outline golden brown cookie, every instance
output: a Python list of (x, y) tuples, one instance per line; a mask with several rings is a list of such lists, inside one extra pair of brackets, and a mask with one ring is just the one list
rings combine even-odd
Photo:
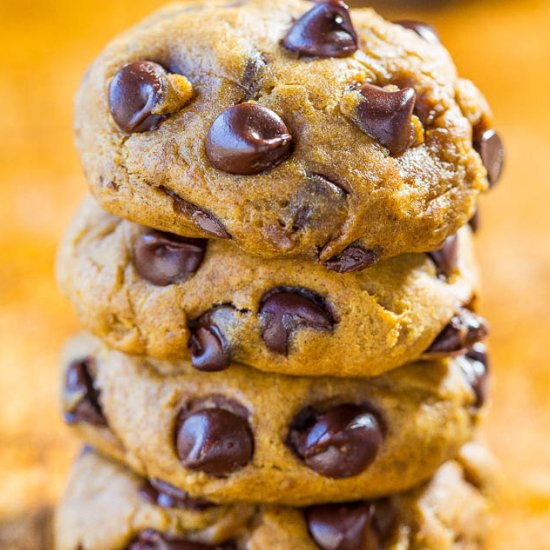
[(418, 29), (390, 23), (370, 9), (351, 10), (340, 0), (312, 3), (300, 0), (252, 0), (245, 2), (174, 3), (115, 39), (92, 65), (77, 96), (75, 122), (78, 147), (91, 190), (105, 210), (138, 223), (184, 236), (229, 239), (251, 254), (266, 257), (294, 256), (314, 259), (339, 272), (363, 269), (384, 258), (436, 249), (474, 214), (477, 196), (499, 177), (503, 159), (502, 143), (491, 127), (491, 116), (484, 99), (471, 84), (460, 78), (445, 48)]
[(193, 498), (204, 498), (219, 503), (274, 503), (297, 506), (314, 503), (372, 498), (408, 489), (431, 476), (442, 463), (452, 458), (472, 434), (487, 395), (487, 360), (482, 348), (451, 360), (414, 363), (372, 379), (292, 377), (261, 372), (235, 364), (227, 372), (199, 373), (186, 362), (171, 363), (125, 355), (108, 349), (92, 336), (82, 335), (69, 342), (64, 361), (64, 407), (66, 420), (84, 440), (147, 477), (161, 479), (188, 492)]
[(90, 197), (78, 212), (60, 250), (57, 273), (61, 288), (75, 305), (84, 327), (116, 349), (128, 353), (172, 360), (191, 358), (193, 366), (202, 370), (224, 370), (234, 361), (267, 371), (295, 375), (372, 376), (418, 359), (428, 350), (434, 351), (434, 341), (453, 317), (455, 341), (446, 336), (444, 345), (436, 344), (438, 353), (456, 354), (485, 336), (485, 325), (475, 315), (465, 312), (457, 317), (457, 311), (474, 297), (478, 284), (470, 228), (466, 226), (439, 251), (429, 254), (404, 255), (384, 261), (363, 272), (336, 274), (310, 262), (298, 259), (260, 259), (246, 254), (229, 241), (187, 239), (147, 229), (107, 214)]
[[(428, 483), (410, 492), (371, 501), (361, 501), (348, 504), (331, 504), (299, 509), (246, 505), (215, 506), (191, 501), (186, 494), (158, 480), (148, 481), (135, 475), (127, 469), (88, 450), (81, 455), (73, 468), (68, 485), (58, 511), (56, 525), (56, 550), (151, 550), (155, 549), (188, 550), (335, 550), (382, 548), (386, 550), (476, 550), (481, 548), (491, 523), (491, 459), (479, 444), (467, 444), (468, 452), (460, 455), (455, 461), (445, 463)], [(481, 465), (470, 459), (473, 451), (482, 461)], [(472, 471), (477, 481), (472, 483)]]

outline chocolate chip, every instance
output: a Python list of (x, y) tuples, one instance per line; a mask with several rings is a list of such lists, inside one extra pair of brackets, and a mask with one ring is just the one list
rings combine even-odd
[(239, 85), (245, 91), (245, 100), (250, 100), (256, 97), (261, 84), (261, 80), (260, 78), (268, 63), (268, 60), (266, 56), (258, 52), (254, 52), (251, 56), (245, 68), (245, 70)]
[(219, 408), (209, 408), (192, 412), (182, 412), (178, 421), (176, 431), (176, 445), (178, 456), (185, 467), (191, 470), (204, 472), (215, 476), (222, 477), (243, 468), (251, 461), (254, 450), (254, 442), (252, 433), (246, 419), (225, 409)]
[(326, 505), (313, 507), (306, 511), (306, 519), (309, 531), (313, 539), (322, 550), (379, 550), (380, 544), (380, 538), (374, 525), (375, 513), (375, 504), (367, 502), (358, 502), (360, 503)]
[(156, 63), (148, 61), (141, 61), (126, 65), (116, 74), (111, 83), (109, 91), (109, 102), (111, 115), (120, 129), (127, 133), (134, 133), (155, 130), (166, 116), (152, 113), (159, 102), (165, 86), (166, 72), (164, 68)]
[(319, 194), (326, 194), (326, 189), (330, 189), (333, 193), (342, 198), (345, 198), (350, 192), (349, 186), (345, 185), (344, 183), (320, 173), (311, 172), (306, 174), (306, 181), (312, 185), (312, 189)]
[(486, 323), (483, 318), (465, 308), (461, 308), (437, 337), (428, 349), (426, 353), (431, 356), (460, 354), (470, 348), (475, 344), (484, 340), (488, 334), (488, 328)]
[(403, 153), (410, 145), (412, 132), (411, 128), (412, 116), (416, 99), (416, 91), (412, 88), (408, 87), (395, 91), (385, 89), (366, 83), (361, 87), (360, 92), (363, 98), (358, 103), (353, 121), (357, 124), (360, 130), (389, 149), (391, 155), (397, 156)]
[(330, 270), (340, 273), (347, 273), (359, 271), (370, 267), (379, 261), (382, 251), (380, 247), (376, 247), (372, 249), (366, 249), (358, 243), (353, 243), (338, 255), (325, 262), (325, 267)]
[(431, 25), (427, 23), (419, 21), (413, 20), (395, 20), (394, 23), (417, 33), (421, 37), (428, 42), (433, 44), (437, 44), (441, 42), (440, 38), (436, 29)]
[(317, 413), (309, 408), (297, 415), (290, 429), (288, 443), (309, 468), (324, 476), (334, 478), (345, 478), (358, 475), (373, 462), (383, 441), (382, 431), (378, 418), (369, 407), (350, 404), (342, 404), (333, 407), (325, 412)]
[(198, 319), (192, 322), (190, 327), (191, 331), (191, 335), (189, 346), (191, 350), (192, 362), (192, 366), (198, 370), (210, 372), (221, 371), (227, 369), (231, 363), (231, 351), (230, 346), (222, 332), (215, 322), (212, 317), (215, 310), (212, 310), (203, 315)]
[(64, 390), (65, 412), (64, 417), (66, 422), (71, 425), (84, 423), (102, 427), (107, 426), (107, 421), (102, 411), (99, 399), (100, 395), (99, 390), (95, 388), (92, 372), (93, 358), (87, 358), (74, 361), (67, 367)]
[(241, 103), (228, 109), (218, 116), (209, 130), (206, 143), (206, 153), (212, 165), (222, 171), (239, 175), (253, 175), (272, 168), (280, 164), (291, 154), (292, 137), (282, 119), (274, 112), (267, 108), (255, 103)]
[(172, 198), (174, 210), (182, 214), (191, 220), (199, 228), (210, 236), (228, 240), (231, 236), (220, 221), (215, 218), (212, 214), (185, 200), (169, 189), (163, 186), (159, 186), (159, 190)]
[(150, 230), (137, 238), (134, 244), (134, 263), (136, 270), (142, 278), (157, 286), (165, 286), (184, 281), (197, 271), (203, 260), (207, 244), (207, 240), (187, 238), (172, 234), (154, 230)]
[(471, 229), (474, 233), (478, 233), (480, 226), (480, 217), (479, 208), (478, 208), (468, 223)]
[(297, 287), (279, 287), (269, 292), (263, 297), (260, 308), (260, 314), (262, 330), (262, 337), (267, 346), (271, 351), (283, 355), (289, 354), (289, 342), (294, 332), (304, 327), (318, 331), (326, 332), (332, 331), (335, 323), (333, 316), (328, 310), (322, 297), (311, 291)]
[(234, 546), (230, 544), (211, 545), (179, 538), (172, 537), (150, 529), (141, 532), (133, 542), (128, 546), (126, 550), (233, 550)]
[(480, 155), (483, 163), (487, 170), (489, 183), (491, 187), (495, 186), (498, 182), (502, 174), (505, 160), (505, 153), (503, 143), (499, 135), (496, 131), (490, 129), (482, 132), (474, 141), (474, 146), (476, 150)]
[(458, 238), (456, 234), (447, 238), (441, 248), (435, 251), (430, 252), (427, 254), (434, 263), (437, 269), (438, 276), (444, 278), (448, 278), (456, 271), (458, 263)]
[(475, 407), (481, 407), (486, 403), (488, 394), (489, 370), (489, 361), (485, 344), (480, 342), (473, 345), (471, 349), (467, 351), (464, 357), (465, 360), (461, 362), (461, 366), (465, 375), (475, 394), (476, 398)]
[(148, 503), (167, 509), (178, 509), (200, 511), (213, 507), (215, 505), (204, 499), (198, 499), (190, 497), (188, 493), (169, 484), (160, 480), (153, 479), (145, 482), (139, 490), (139, 495)]
[(357, 36), (351, 20), (348, 6), (342, 0), (326, 0), (318, 3), (295, 22), (283, 40), (283, 47), (302, 56), (325, 57), (346, 57), (352, 55), (358, 48)]
[(264, 233), (267, 239), (279, 250), (287, 252), (293, 248), (299, 240), (299, 232), (314, 232), (319, 228), (326, 228), (327, 219), (331, 220), (332, 227), (337, 228), (343, 224), (348, 216), (347, 193), (343, 184), (318, 173), (306, 173), (305, 177), (286, 199), (278, 213), (277, 220), (264, 228)]

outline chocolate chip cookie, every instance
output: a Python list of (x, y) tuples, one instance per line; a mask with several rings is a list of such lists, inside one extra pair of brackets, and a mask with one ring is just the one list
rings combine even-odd
[(104, 213), (93, 199), (88, 199), (78, 213), (61, 247), (57, 271), (61, 287), (75, 305), (83, 325), (111, 346), (123, 352), (171, 360), (190, 359), (194, 367), (203, 371), (224, 370), (234, 361), (268, 371), (292, 375), (372, 376), (417, 359), (426, 354), (455, 355), (486, 335), (484, 321), (460, 307), (471, 301), (478, 285), (470, 228), (464, 227), (438, 250), (428, 254), (409, 254), (386, 260), (363, 272), (336, 274), (310, 262), (298, 259), (260, 259), (250, 256), (228, 241), (185, 238), (149, 229)]
[(76, 101), (76, 135), (83, 166), (92, 191), (106, 211), (149, 227), (187, 237), (228, 240), (251, 254), (266, 258), (287, 256), (315, 259), (336, 272), (360, 271), (382, 259), (402, 254), (435, 250), (474, 215), (477, 196), (500, 177), (504, 155), (501, 140), (493, 128), (487, 103), (471, 83), (458, 77), (451, 59), (434, 32), (408, 22), (388, 23), (371, 9), (349, 10), (343, 1), (253, 0), (246, 2), (208, 2), (198, 5), (175, 3), (115, 39), (92, 65), (83, 82)]
[(445, 463), (428, 483), (412, 491), (376, 500), (339, 504), (330, 504), (301, 509), (246, 505), (218, 506), (202, 502), (198, 507), (184, 492), (158, 480), (146, 480), (88, 450), (76, 461), (57, 516), (56, 529), (56, 550), (143, 550), (147, 549), (198, 550), (332, 550), (383, 548), (390, 550), (474, 550), (481, 549), (491, 523), (491, 460), (479, 444), (468, 444), (456, 460)]
[(377, 497), (408, 489), (431, 476), (442, 463), (450, 459), (471, 436), (487, 395), (487, 361), (485, 352), (479, 345), (465, 355), (449, 360), (414, 363), (372, 379), (356, 379), (317, 377), (292, 377), (267, 373), (234, 364), (227, 372), (199, 373), (187, 362), (172, 363), (126, 355), (106, 348), (92, 336), (82, 335), (69, 342), (64, 361), (64, 418), (84, 440), (145, 476), (160, 479), (188, 492), (192, 498), (204, 498), (219, 503), (274, 503), (295, 506)]

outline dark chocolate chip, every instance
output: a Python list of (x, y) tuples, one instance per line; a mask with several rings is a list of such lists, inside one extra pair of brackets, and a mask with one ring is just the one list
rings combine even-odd
[(337, 504), (312, 507), (306, 511), (306, 519), (309, 531), (313, 539), (322, 550), (379, 550), (380, 544), (380, 538), (374, 525), (375, 513), (375, 504), (367, 502), (360, 502), (351, 504)]
[(307, 181), (314, 185), (312, 189), (319, 193), (325, 193), (327, 192), (322, 190), (325, 188), (330, 189), (343, 198), (345, 198), (350, 192), (349, 186), (345, 185), (344, 183), (320, 173), (311, 172), (311, 173), (306, 174)]
[(369, 407), (350, 404), (340, 404), (322, 413), (317, 413), (311, 409), (306, 409), (296, 417), (290, 429), (288, 443), (309, 468), (324, 476), (334, 478), (345, 478), (358, 475), (374, 461), (383, 441), (383, 434), (378, 418)]
[(417, 94), (413, 88), (407, 87), (397, 91), (392, 91), (369, 84), (365, 84), (359, 89), (364, 99), (358, 103), (355, 121), (360, 130), (389, 149), (391, 155), (396, 156), (400, 155), (409, 147), (411, 140), (411, 122)]
[(148, 503), (167, 509), (180, 509), (198, 511), (207, 510), (215, 505), (204, 499), (193, 498), (186, 492), (160, 480), (153, 479), (145, 482), (139, 490), (139, 495)]
[(474, 144), (475, 149), (480, 155), (483, 163), (487, 170), (489, 183), (491, 187), (497, 184), (502, 174), (505, 160), (505, 153), (503, 143), (499, 135), (496, 131), (490, 129), (482, 132), (480, 136), (475, 139)]
[(317, 173), (306, 173), (302, 182), (296, 186), (291, 195), (285, 200), (276, 222), (266, 228), (265, 234), (278, 249), (287, 251), (293, 248), (299, 239), (298, 233), (304, 230), (314, 232), (319, 228), (326, 228), (327, 219), (331, 219), (332, 227), (339, 227), (344, 223), (348, 214), (347, 193), (343, 185), (328, 177)]
[(348, 6), (342, 0), (326, 0), (318, 3), (295, 22), (283, 40), (283, 44), (285, 48), (302, 56), (323, 57), (346, 57), (352, 55), (358, 48), (357, 36), (351, 20)]
[(171, 537), (153, 530), (146, 530), (141, 532), (133, 542), (128, 546), (126, 550), (231, 550), (235, 548), (232, 544), (227, 544), (211, 545), (179, 538)]
[(325, 267), (330, 270), (340, 273), (347, 273), (364, 270), (378, 262), (381, 256), (382, 251), (380, 247), (376, 247), (372, 249), (366, 249), (358, 243), (353, 243), (342, 252), (324, 263)]
[(474, 233), (478, 233), (480, 226), (480, 215), (479, 208), (478, 208), (468, 223), (471, 229)]
[(232, 237), (227, 231), (221, 222), (210, 213), (189, 202), (182, 198), (172, 191), (163, 186), (159, 186), (159, 190), (172, 198), (174, 210), (182, 214), (191, 220), (199, 228), (210, 236), (222, 239), (228, 239)]
[(295, 233), (300, 231), (306, 228), (310, 225), (310, 221), (312, 217), (312, 210), (311, 205), (307, 204), (303, 204), (297, 207), (294, 213), (294, 218), (292, 226), (292, 232)]
[(260, 313), (263, 339), (269, 349), (274, 352), (283, 355), (289, 354), (289, 342), (294, 332), (304, 327), (323, 332), (332, 331), (335, 322), (333, 316), (328, 310), (322, 297), (312, 291), (295, 287), (280, 287), (269, 292), (263, 297), (260, 308)]
[(154, 230), (150, 230), (137, 238), (134, 244), (134, 266), (141, 277), (156, 286), (166, 286), (177, 282), (181, 282), (187, 279), (198, 270), (203, 260), (207, 244), (207, 240), (181, 237), (173, 234)]
[(428, 255), (435, 265), (437, 269), (438, 276), (444, 278), (448, 278), (456, 271), (458, 263), (458, 237), (456, 234), (447, 238), (441, 248), (435, 251), (429, 252)]
[(127, 133), (135, 133), (155, 130), (164, 119), (165, 115), (153, 114), (153, 110), (159, 102), (165, 87), (166, 72), (164, 68), (156, 63), (148, 61), (141, 61), (128, 64), (117, 73), (110, 84), (109, 95), (109, 102), (111, 115), (121, 130)]
[(212, 312), (208, 312), (192, 323), (191, 330), (191, 335), (189, 346), (191, 350), (192, 366), (198, 370), (210, 372), (221, 371), (227, 369), (231, 363), (231, 351), (230, 346), (222, 332), (212, 319)]
[(436, 29), (431, 25), (427, 23), (419, 21), (413, 20), (395, 20), (394, 23), (408, 29), (412, 30), (429, 43), (436, 44), (441, 42), (439, 35)]
[(189, 413), (183, 411), (178, 420), (176, 431), (176, 446), (179, 458), (185, 467), (191, 470), (204, 472), (219, 477), (225, 476), (243, 468), (251, 461), (254, 450), (254, 442), (252, 433), (246, 419), (225, 409), (217, 408), (209, 408)]
[(65, 412), (64, 416), (67, 423), (72, 425), (84, 423), (102, 427), (107, 425), (107, 421), (102, 411), (100, 403), (100, 391), (95, 387), (92, 372), (92, 365), (93, 359), (89, 358), (74, 361), (67, 367), (64, 390)]
[(484, 340), (488, 334), (488, 328), (484, 319), (465, 308), (461, 308), (436, 338), (426, 352), (429, 355), (453, 355), (463, 353), (475, 344)]
[(464, 357), (465, 361), (460, 362), (465, 375), (475, 394), (476, 398), (475, 407), (481, 407), (486, 403), (488, 395), (489, 375), (489, 361), (486, 347), (484, 343), (479, 342), (473, 345), (471, 349), (467, 351)]
[(255, 103), (241, 103), (230, 108), (219, 115), (212, 125), (208, 133), (206, 144), (206, 153), (213, 166), (224, 172), (241, 175), (253, 175), (275, 167), (288, 158), (292, 151), (292, 137), (282, 119), (274, 112), (267, 108)]

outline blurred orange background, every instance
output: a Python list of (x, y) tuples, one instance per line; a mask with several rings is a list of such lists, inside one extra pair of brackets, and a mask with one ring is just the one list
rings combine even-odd
[[(66, 433), (59, 418), (57, 358), (64, 339), (78, 327), (75, 315), (56, 289), (52, 273), (56, 245), (86, 187), (71, 139), (72, 98), (87, 65), (112, 36), (162, 4), (159, 0), (20, 0), (0, 1), (2, 67), (0, 79), (0, 549), (39, 550), (33, 543), (8, 543), (8, 535), (21, 518), (54, 502), (62, 489), (67, 470), (78, 446)], [(550, 550), (550, 288), (550, 101), (546, 97), (550, 88), (550, 1), (489, 1), (454, 2), (374, 3), (380, 12), (391, 17), (413, 17), (433, 22), (453, 55), (462, 75), (473, 79), (486, 94), (494, 110), (498, 128), (508, 145), (508, 162), (505, 180), (482, 203), (482, 228), (477, 242), (484, 274), (483, 311), (491, 322), (494, 375), (494, 402), (483, 431), (502, 464), (504, 484), (500, 505), (501, 520), (491, 548), (501, 550)]]

